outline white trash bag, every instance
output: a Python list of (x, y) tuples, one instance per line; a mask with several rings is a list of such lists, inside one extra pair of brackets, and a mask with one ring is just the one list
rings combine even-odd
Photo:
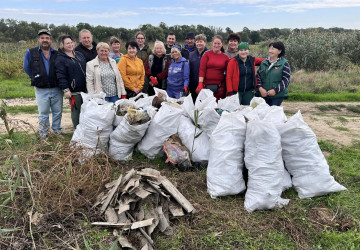
[[(195, 127), (195, 126), (191, 119), (187, 117), (182, 115), (178, 123), (178, 130), (177, 132), (184, 146), (186, 146), (190, 153), (191, 159), (194, 162), (199, 162), (208, 161), (209, 159), (210, 147), (209, 142), (209, 138), (206, 133), (204, 133), (201, 129)], [(195, 129), (196, 128), (196, 132)]]
[(113, 124), (113, 126), (117, 127), (120, 123), (126, 114), (128, 108), (134, 109), (136, 107), (136, 103), (132, 100), (125, 99), (121, 99), (115, 102), (115, 116)]
[(207, 190), (211, 197), (215, 198), (219, 196), (234, 195), (243, 192), (246, 188), (242, 172), (244, 165), (244, 146), (246, 130), (246, 124), (244, 116), (239, 112), (226, 113), (228, 112), (222, 114), (219, 122), (210, 139), (210, 154), (209, 163), (207, 169)]
[(238, 92), (236, 95), (229, 96), (223, 99), (220, 99), (218, 102), (218, 108), (229, 111), (230, 112), (234, 111), (241, 108), (240, 107)]
[(247, 127), (245, 145), (245, 164), (248, 171), (248, 187), (246, 192), (244, 205), (247, 212), (252, 212), (256, 210), (267, 209), (280, 208), (288, 204), (289, 200), (280, 198), (284, 184), (284, 166), (281, 154), (282, 152), (280, 135), (274, 125), (266, 121), (256, 120), (247, 122)]
[(292, 180), (294, 187), (298, 193), (299, 198), (307, 198), (324, 195), (332, 192), (336, 192), (346, 190), (346, 188), (334, 180), (329, 171), (329, 166), (318, 144), (316, 136), (312, 130), (303, 119), (300, 110), (295, 115), (290, 118), (285, 124), (278, 124), (277, 127), (281, 136), (282, 154), (287, 169), (292, 176)]
[(271, 106), (269, 107), (271, 108), (267, 109), (267, 112), (263, 118), (263, 120), (270, 121), (268, 122), (275, 123), (283, 123), (287, 121), (287, 118), (284, 112), (283, 107), (279, 106)]
[[(206, 108), (204, 109), (198, 113), (198, 120), (197, 118), (198, 124), (201, 128), (207, 135), (209, 138), (218, 124), (219, 121), (221, 116), (220, 115), (214, 108)], [(223, 111), (223, 113), (227, 112), (228, 111)]]
[(140, 152), (149, 158), (154, 158), (163, 154), (162, 147), (164, 142), (173, 134), (177, 133), (178, 121), (180, 116), (183, 111), (180, 105), (174, 104), (169, 104), (163, 102), (161, 107), (152, 120), (148, 129), (145, 135), (142, 140), (138, 143), (137, 148)]
[(202, 89), (197, 97), (196, 102), (195, 100), (195, 105), (194, 109), (197, 110), (201, 111), (205, 108), (217, 108), (216, 98), (214, 96), (212, 91), (208, 89)]

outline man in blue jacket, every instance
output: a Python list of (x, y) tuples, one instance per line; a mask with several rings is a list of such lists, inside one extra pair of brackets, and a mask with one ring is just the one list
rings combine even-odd
[(58, 85), (55, 68), (55, 59), (57, 55), (57, 51), (51, 48), (52, 40), (50, 32), (45, 29), (41, 29), (38, 33), (38, 38), (39, 46), (27, 50), (24, 57), (23, 68), (31, 79), (31, 86), (35, 86), (35, 93), (38, 109), (39, 129), (39, 133), (42, 138), (46, 138), (48, 135), (50, 126), (49, 117), (50, 108), (52, 113), (52, 129), (55, 133), (60, 135), (62, 130), (61, 125), (63, 98), (63, 93)]

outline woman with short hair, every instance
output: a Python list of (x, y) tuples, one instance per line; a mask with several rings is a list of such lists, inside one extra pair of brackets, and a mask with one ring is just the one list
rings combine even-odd
[(110, 58), (114, 59), (116, 62), (117, 64), (121, 58), (122, 54), (123, 55), (120, 51), (121, 46), (120, 41), (121, 40), (114, 36), (113, 35), (110, 39), (110, 43), (111, 49), (110, 54)]
[(238, 53), (238, 46), (240, 42), (240, 35), (239, 35), (235, 33), (230, 33), (227, 38), (227, 42), (228, 46), (225, 52), (225, 56), (226, 54), (230, 59), (236, 57)]
[(199, 79), (199, 83), (196, 92), (198, 93), (204, 88), (212, 90), (217, 100), (225, 97), (226, 89), (225, 78), (227, 65), (229, 60), (228, 56), (227, 56), (222, 52), (223, 48), (223, 38), (219, 35), (215, 35), (212, 40), (212, 50), (207, 51), (203, 56), (200, 62)]
[(55, 62), (56, 73), (59, 84), (59, 86), (63, 91), (65, 93), (65, 97), (69, 100), (71, 107), (71, 117), (74, 128), (79, 124), (79, 119), (81, 106), (83, 102), (80, 92), (87, 92), (86, 85), (86, 77), (85, 73), (86, 69), (86, 60), (84, 56), (81, 52), (74, 50), (74, 42), (71, 36), (67, 35), (62, 35), (64, 36), (59, 37), (59, 50)]
[(155, 87), (166, 90), (166, 82), (168, 74), (168, 70), (170, 61), (166, 55), (166, 50), (163, 42), (156, 40), (154, 46), (154, 50), (153, 48), (154, 53), (148, 56), (145, 63), (145, 75), (146, 73), (145, 82), (148, 87), (147, 91), (148, 95), (155, 95), (154, 88)]
[(168, 73), (167, 86), (167, 93), (169, 97), (178, 99), (185, 94), (185, 96), (188, 92), (189, 78), (189, 64), (187, 60), (181, 55), (181, 47), (176, 44), (171, 47), (171, 63), (169, 67)]
[(101, 42), (96, 46), (97, 54), (96, 58), (88, 62), (86, 66), (86, 78), (87, 88), (89, 93), (97, 93), (104, 92), (106, 95), (105, 100), (109, 102), (115, 102), (121, 98), (126, 98), (126, 93), (123, 81), (119, 71), (116, 64), (115, 60), (109, 57), (110, 53), (110, 48), (108, 44), (103, 42)]
[(291, 71), (289, 62), (284, 58), (285, 52), (285, 45), (280, 41), (269, 43), (269, 48), (268, 57), (261, 64), (259, 69), (257, 73), (257, 87), (261, 95), (265, 100), (268, 105), (273, 106), (273, 105), (280, 106), (284, 99), (288, 98), (288, 86), (290, 82), (291, 75)]
[(137, 55), (139, 48), (137, 43), (133, 41), (127, 42), (125, 46), (128, 54), (123, 55), (121, 59), (118, 64), (118, 68), (121, 74), (127, 93), (127, 98), (133, 97), (140, 93), (143, 89), (144, 85), (145, 72), (144, 67), (142, 60), (137, 57)]

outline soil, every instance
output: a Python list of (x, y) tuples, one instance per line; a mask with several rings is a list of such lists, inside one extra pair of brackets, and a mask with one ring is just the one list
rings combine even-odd
[[(338, 144), (342, 144), (347, 146), (351, 145), (354, 139), (359, 141), (360, 137), (360, 114), (347, 110), (345, 106), (360, 106), (360, 102), (338, 102), (334, 103), (328, 102), (323, 102), (319, 103), (313, 102), (284, 102), (282, 105), (288, 118), (299, 110), (300, 110), (305, 121), (313, 130), (319, 140), (328, 140)], [(36, 132), (37, 128), (37, 114), (18, 114), (16, 115), (8, 115), (9, 118), (15, 125), (17, 129), (29, 130), (29, 126), (25, 123), (31, 124)], [(70, 113), (67, 111), (63, 113), (62, 122), (63, 133), (71, 133), (74, 131), (71, 120)], [(19, 105), (36, 105), (36, 101), (31, 99), (21, 98), (17, 99), (13, 99), (5, 100), (8, 106)], [(317, 107), (322, 106), (328, 106), (330, 105), (337, 106), (339, 110), (322, 111)], [(4, 126), (0, 126), (0, 133), (5, 133), (6, 131)], [(64, 107), (68, 109), (69, 105), (67, 101), (64, 101)]]

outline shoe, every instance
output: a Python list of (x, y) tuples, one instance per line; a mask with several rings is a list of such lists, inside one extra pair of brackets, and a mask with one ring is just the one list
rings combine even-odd
[(48, 134), (40, 134), (41, 141), (42, 140), (47, 140), (48, 136)]

